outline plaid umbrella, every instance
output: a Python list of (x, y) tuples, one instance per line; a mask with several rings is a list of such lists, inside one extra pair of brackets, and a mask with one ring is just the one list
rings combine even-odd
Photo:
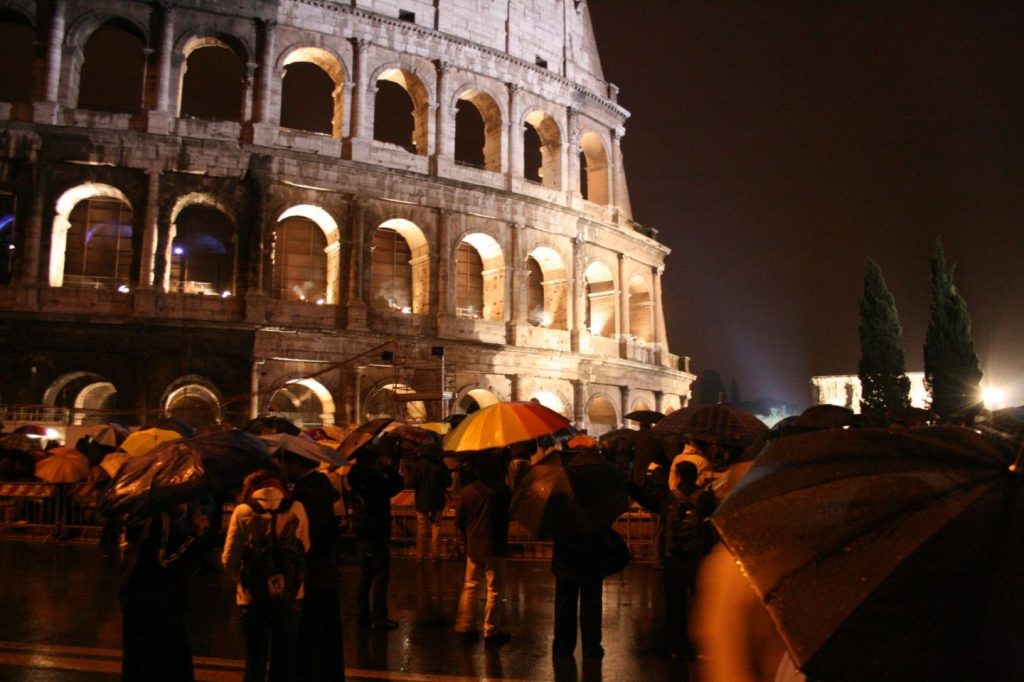
[(717, 442), (726, 446), (747, 446), (759, 436), (768, 431), (768, 427), (754, 415), (741, 409), (719, 404), (688, 407), (674, 412), (657, 423), (653, 428), (659, 431)]

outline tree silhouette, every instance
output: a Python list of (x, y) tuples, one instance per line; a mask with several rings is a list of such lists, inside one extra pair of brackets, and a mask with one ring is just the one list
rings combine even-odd
[(931, 296), (929, 324), (924, 345), (925, 383), (931, 394), (931, 408), (943, 421), (963, 418), (981, 402), (980, 384), (982, 373), (972, 339), (970, 321), (965, 302), (953, 282), (955, 266), (947, 271), (941, 240), (937, 238), (931, 262)]
[(703, 373), (698, 381), (697, 402), (701, 404), (715, 404), (719, 402), (720, 397), (725, 395), (725, 386), (718, 372), (712, 368)]
[(860, 329), (861, 358), (859, 364), (859, 375), (862, 389), (861, 412), (870, 423), (885, 424), (894, 412), (910, 407), (909, 392), (911, 383), (905, 373), (905, 355), (902, 346), (902, 333), (893, 296), (887, 286), (880, 267), (869, 258), (864, 281), (863, 293), (860, 302)]

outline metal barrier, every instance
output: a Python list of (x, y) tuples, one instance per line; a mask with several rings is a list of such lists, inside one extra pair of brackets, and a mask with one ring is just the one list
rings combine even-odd
[(98, 509), (102, 493), (90, 484), (0, 483), (0, 531), (5, 535), (50, 535), (61, 536), (71, 533), (81, 536), (91, 536), (102, 526), (103, 518)]

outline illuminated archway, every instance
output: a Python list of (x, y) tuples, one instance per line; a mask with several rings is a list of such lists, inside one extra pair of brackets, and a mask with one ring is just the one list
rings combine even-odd
[(629, 281), (629, 333), (639, 342), (643, 344), (650, 344), (653, 340), (654, 303), (650, 294), (650, 288), (646, 280), (641, 275), (634, 275)]
[(162, 410), (165, 415), (179, 419), (195, 429), (220, 423), (222, 419), (221, 400), (215, 391), (210, 387), (199, 382), (195, 379), (184, 379), (177, 382), (175, 386), (168, 390), (162, 402)]
[(618, 412), (610, 399), (603, 395), (595, 395), (589, 400), (586, 411), (588, 433), (597, 436), (617, 428), (619, 423)]
[(366, 421), (377, 418), (391, 418), (409, 423), (421, 423), (427, 421), (427, 408), (423, 401), (416, 398), (416, 391), (412, 387), (398, 383), (388, 383), (379, 386), (372, 390), (368, 395), (362, 406), (362, 420)]
[(568, 303), (570, 299), (570, 292), (566, 267), (560, 255), (553, 248), (542, 246), (534, 249), (527, 258), (526, 267), (527, 320), (531, 325), (556, 329), (568, 329)]
[(585, 132), (580, 139), (580, 182), (581, 194), (586, 200), (596, 204), (604, 205), (609, 202), (609, 169), (608, 156), (605, 145), (600, 136), (592, 132)]
[(571, 420), (572, 416), (569, 406), (566, 400), (555, 392), (545, 390), (541, 390), (533, 393), (529, 400), (537, 402)]
[(309, 428), (326, 424), (330, 425), (334, 423), (335, 403), (330, 391), (315, 379), (304, 378), (290, 380), (282, 387), (273, 392), (269, 401), (269, 410), (290, 420), (301, 428)]
[(592, 334), (603, 337), (614, 338), (616, 331), (616, 297), (617, 293), (611, 270), (603, 263), (595, 261), (588, 266), (585, 272), (586, 302), (586, 312), (585, 325)]
[(491, 391), (483, 388), (474, 388), (465, 391), (459, 399), (457, 403), (458, 408), (465, 414), (470, 414), (478, 410), (501, 402), (498, 396)]
[(455, 279), (456, 315), (461, 317), (476, 318), (492, 321), (500, 321), (504, 319), (504, 302), (505, 270), (504, 255), (500, 246), (494, 238), (482, 233), (472, 233), (464, 236), (460, 242), (456, 251), (456, 274)]
[(416, 224), (404, 219), (392, 219), (384, 222), (375, 230), (372, 243), (370, 295), (371, 305), (377, 309), (419, 314), (427, 314), (429, 307), (430, 257), (429, 245), (423, 232)]
[[(106, 184), (89, 182), (72, 188), (64, 192), (56, 202), (52, 230), (48, 278), (51, 288), (64, 286), (65, 274), (74, 275), (76, 285), (90, 279), (101, 283), (105, 281), (113, 288), (129, 285), (132, 207), (127, 197), (121, 190)], [(92, 221), (87, 210), (85, 216), (80, 216), (81, 210), (72, 216), (81, 201), (95, 201), (102, 206), (104, 218)], [(67, 272), (68, 236), (73, 227), (79, 238), (71, 253), (81, 255), (82, 259)], [(99, 259), (90, 259), (91, 245), (99, 245)]]

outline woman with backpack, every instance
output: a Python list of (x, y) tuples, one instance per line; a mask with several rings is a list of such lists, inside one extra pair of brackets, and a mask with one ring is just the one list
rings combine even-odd
[(248, 475), (243, 483), (241, 501), (234, 509), (229, 524), (222, 557), (224, 568), (236, 582), (236, 603), (242, 608), (242, 626), (245, 649), (245, 682), (262, 682), (267, 679), (268, 661), (270, 682), (292, 682), (297, 679), (295, 651), (306, 567), (305, 555), (309, 547), (309, 532), (307, 516), (301, 503), (288, 498), (285, 487), (277, 472), (262, 470)]

